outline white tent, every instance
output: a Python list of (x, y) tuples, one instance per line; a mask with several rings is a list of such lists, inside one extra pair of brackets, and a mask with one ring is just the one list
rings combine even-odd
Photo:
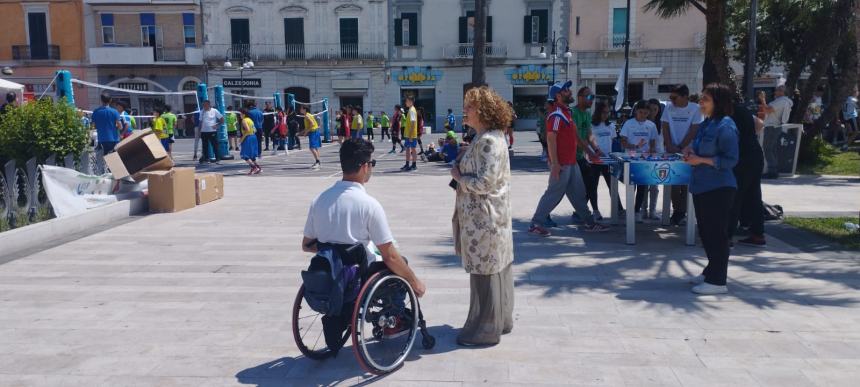
[(11, 81), (0, 78), (0, 93), (4, 97), (0, 97), (0, 99), (3, 99), (2, 102), (5, 102), (5, 94), (9, 92), (15, 92), (19, 103), (23, 100), (24, 85), (19, 84)]

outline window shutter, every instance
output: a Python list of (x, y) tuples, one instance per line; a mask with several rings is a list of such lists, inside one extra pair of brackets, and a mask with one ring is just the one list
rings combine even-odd
[(409, 15), (410, 22), (409, 23), (410, 28), (409, 33), (409, 42), (410, 46), (418, 46), (418, 15), (415, 13)]
[(523, 42), (526, 44), (530, 44), (532, 43), (531, 38), (532, 33), (531, 26), (532, 22), (531, 21), (532, 16), (528, 15), (525, 15), (523, 21), (523, 26), (524, 24), (523, 31)]
[(459, 43), (463, 44), (468, 42), (467, 21), (467, 17), (459, 17)]
[(540, 10), (535, 12), (540, 19), (539, 26), (539, 43), (547, 43), (548, 39), (548, 10)]
[(402, 19), (398, 18), (397, 18), (395, 20), (394, 18), (395, 25), (394, 29), (395, 35), (394, 39), (395, 43), (395, 46), (401, 46), (403, 45), (402, 38)]
[(486, 42), (489, 43), (493, 41), (492, 36), (492, 30), (493, 32), (492, 25), (492, 18), (491, 16), (487, 16), (486, 25)]

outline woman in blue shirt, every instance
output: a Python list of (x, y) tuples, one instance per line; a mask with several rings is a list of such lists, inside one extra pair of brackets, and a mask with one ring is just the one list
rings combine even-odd
[(688, 191), (693, 195), (693, 199), (700, 237), (708, 259), (708, 264), (700, 275), (690, 280), (695, 285), (691, 291), (700, 294), (720, 294), (729, 292), (726, 285), (728, 259), (730, 254), (729, 237), (727, 229), (736, 190), (736, 181), (732, 170), (738, 161), (739, 151), (737, 127), (731, 117), (733, 110), (733, 93), (727, 86), (719, 84), (710, 84), (704, 88), (700, 101), (700, 108), (706, 119), (699, 127), (693, 142), (684, 152), (684, 160), (693, 167)]

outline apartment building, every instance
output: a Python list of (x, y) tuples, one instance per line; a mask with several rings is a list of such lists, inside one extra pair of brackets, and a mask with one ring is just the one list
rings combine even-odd
[[(292, 93), (299, 102), (310, 102), (329, 98), (331, 111), (342, 106), (360, 106), (364, 110), (381, 108), (383, 103), (389, 24), (387, 1), (381, 0), (304, 1), (296, 0), (280, 2), (227, 0), (223, 1), (203, 0), (204, 41), (204, 58), (207, 65), (209, 84), (223, 84), (229, 93), (241, 95), (271, 97), (275, 92)], [(242, 98), (231, 96), (225, 103), (238, 107)], [(314, 105), (311, 110), (321, 110), (321, 105)]]
[[(86, 31), (87, 51), (90, 67), (91, 78), (102, 84), (132, 91), (171, 92), (196, 89), (197, 85), (203, 81), (205, 73), (203, 58), (203, 34), (200, 4), (198, 0), (84, 0), (85, 8), (84, 22)], [(135, 113), (149, 114), (156, 105), (167, 103), (178, 111), (193, 111), (198, 108), (194, 96), (156, 96), (110, 91), (114, 99), (126, 102)], [(92, 93), (89, 105), (98, 105), (97, 93)]]
[(704, 15), (693, 7), (684, 15), (669, 19), (662, 19), (653, 12), (646, 12), (643, 8), (647, 0), (632, 0), (629, 11), (626, 0), (571, 0), (570, 22), (571, 26), (570, 37), (575, 55), (575, 65), (580, 85), (590, 86), (597, 95), (612, 96), (616, 94), (614, 86), (624, 65), (624, 46), (627, 30), (627, 17), (630, 12), (630, 59), (628, 91), (628, 101), (635, 101), (645, 98), (667, 99), (672, 85), (685, 82), (694, 90), (702, 84), (702, 64), (704, 60), (704, 43), (706, 27)]
[[(21, 84), (25, 86), (24, 100), (31, 100), (42, 95), (55, 96), (55, 87), (51, 82), (57, 69), (62, 68), (70, 70), (73, 76), (83, 79), (87, 70), (82, 64), (85, 58), (85, 50), (84, 33), (80, 21), (82, 17), (83, 5), (81, 0), (41, 0), (37, 1), (25, 0), (0, 0), (0, 68), (5, 69), (2, 77)], [(85, 98), (89, 90), (76, 88), (76, 94)]]

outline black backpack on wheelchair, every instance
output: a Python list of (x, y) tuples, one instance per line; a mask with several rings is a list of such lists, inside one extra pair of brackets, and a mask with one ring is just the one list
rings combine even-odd
[(361, 279), (366, 266), (366, 252), (364, 246), (360, 244), (337, 244), (317, 243), (318, 253), (313, 257), (307, 270), (300, 272), (305, 289), (304, 297), (311, 309), (324, 315), (322, 319), (326, 342), (329, 348), (336, 353), (343, 344), (341, 337), (343, 332), (348, 326), (355, 300), (361, 287)]

